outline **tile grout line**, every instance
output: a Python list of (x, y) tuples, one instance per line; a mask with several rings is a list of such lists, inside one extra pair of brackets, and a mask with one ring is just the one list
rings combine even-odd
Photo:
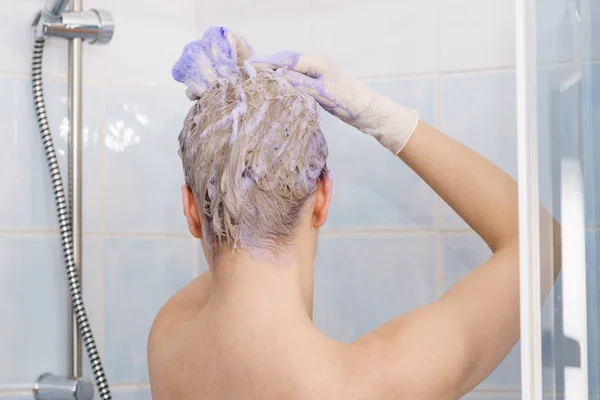
[[(494, 394), (505, 395), (518, 395), (522, 393), (518, 390), (512, 389), (475, 389), (468, 394), (496, 395)], [(120, 383), (111, 385), (112, 388), (119, 390), (144, 389), (150, 389), (150, 384), (147, 382), (133, 382), (131, 383)], [(29, 395), (33, 392), (31, 389), (23, 387), (18, 389), (0, 389), (0, 395), (4, 396), (19, 395)], [(554, 394), (558, 395), (562, 395), (565, 393), (545, 390), (543, 394), (550, 395)], [(591, 392), (588, 394), (596, 396), (600, 393)]]
[[(150, 389), (150, 385), (149, 382), (132, 382), (130, 383), (122, 383), (112, 384), (111, 387), (118, 390), (139, 389)], [(469, 394), (520, 394), (520, 390), (510, 389), (475, 389)], [(12, 395), (31, 394), (31, 389), (24, 387), (17, 387), (13, 388), (0, 388), (0, 395)], [(564, 393), (545, 390), (544, 394), (554, 394), (561, 395)], [(600, 394), (595, 392), (590, 392), (591, 395), (596, 395)]]
[(0, 230), (0, 236), (10, 235), (19, 236), (60, 236), (60, 231), (32, 230)]
[[(439, 75), (448, 76), (483, 73), (488, 73), (510, 71), (515, 69), (514, 65), (500, 67), (457, 70), (441, 71), (438, 66), (438, 71), (433, 71), (370, 76), (366, 75), (357, 77), (364, 81), (378, 81), (400, 79), (408, 79)], [(178, 92), (178, 88), (161, 84), (154, 84), (133, 82), (121, 81), (108, 81), (99, 78), (97, 79), (84, 79), (84, 84), (88, 84), (105, 87), (122, 88), (141, 89), (156, 92)], [(28, 73), (5, 71), (0, 71), (0, 78), (5, 77), (9, 77), (29, 79), (30, 75)], [(45, 80), (60, 82), (66, 82), (67, 78), (63, 76), (49, 75), (44, 77)], [(552, 62), (538, 65), (541, 67), (566, 66), (571, 62)], [(589, 64), (596, 64), (600, 63), (600, 59), (593, 59), (585, 62)]]
[[(469, 228), (448, 229), (439, 227), (437, 225), (432, 228), (420, 228), (416, 229), (404, 228), (396, 228), (350, 229), (322, 230), (320, 235), (326, 237), (349, 237), (373, 235), (399, 235), (403, 236), (410, 235), (429, 235), (441, 233), (445, 235), (462, 234), (469, 234), (474, 232)], [(105, 239), (110, 238), (118, 239), (122, 238), (145, 239), (192, 239), (189, 234), (183, 233), (159, 233), (137, 232), (83, 232), (83, 234), (89, 237), (97, 237)], [(59, 231), (33, 230), (0, 230), (0, 236), (14, 235), (17, 236), (59, 236)], [(600, 226), (586, 226), (585, 231), (600, 231)], [(443, 201), (438, 198), (438, 202)]]
[(397, 235), (403, 236), (416, 235), (435, 235), (440, 232), (449, 233), (462, 234), (471, 232), (469, 229), (441, 231), (435, 227), (430, 229), (416, 229), (412, 230), (392, 229), (382, 229), (360, 230), (354, 230), (321, 231), (321, 236), (330, 238), (333, 237), (348, 237), (365, 236), (376, 235), (383, 236), (388, 235), (392, 236)]
[[(13, 385), (13, 387), (7, 386), (4, 388), (0, 388), (0, 395), (3, 396), (20, 395), (27, 394), (32, 395), (32, 388), (28, 387), (24, 385)], [(123, 383), (111, 384), (111, 388), (119, 390), (138, 389), (149, 389), (150, 387), (149, 382), (133, 382), (131, 383)]]

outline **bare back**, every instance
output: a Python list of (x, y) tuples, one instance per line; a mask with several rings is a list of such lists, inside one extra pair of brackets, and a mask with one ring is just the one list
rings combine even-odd
[[(231, 304), (211, 300), (209, 271), (195, 280), (175, 295), (161, 310), (153, 326), (149, 341), (149, 368), (154, 400), (176, 399), (237, 400), (321, 400), (338, 400), (458, 399), (486, 377), (501, 360), (514, 343), (505, 343), (506, 350), (494, 352), (496, 359), (483, 366), (478, 363), (469, 343), (474, 335), (465, 331), (463, 315), (472, 312), (468, 308), (461, 311), (453, 292), (434, 303), (397, 318), (350, 344), (339, 343), (320, 334), (310, 320), (281, 316), (273, 317), (267, 313), (257, 312), (253, 305), (246, 308), (242, 301)], [(491, 261), (486, 268), (502, 268)]]
[[(306, 313), (313, 305), (290, 291), (312, 295), (312, 270), (302, 268), (279, 270), (273, 265), (263, 265), (256, 269), (244, 265), (230, 266), (231, 275), (245, 275), (247, 282), (238, 288), (237, 297), (216, 299), (214, 295), (216, 277), (225, 271), (216, 266), (215, 280), (208, 271), (174, 296), (163, 308), (156, 319), (149, 340), (150, 377), (154, 399), (259, 400), (393, 400), (438, 400), (459, 399), (480, 383), (496, 368), (517, 342), (519, 335), (519, 258), (516, 183), (487, 160), (425, 124), (419, 124), (413, 137), (399, 156), (421, 177), (483, 238), (493, 252), (491, 259), (473, 270), (437, 301), (394, 319), (351, 344), (340, 344), (320, 334)], [(558, 249), (560, 227), (545, 210), (541, 210), (541, 219), (554, 227), (556, 235), (541, 239)], [(556, 277), (560, 267), (560, 253), (557, 249), (553, 259), (545, 260), (544, 274)], [(550, 279), (543, 279), (542, 302), (550, 289)], [(288, 286), (283, 288), (280, 284), (285, 278)], [(297, 311), (304, 306), (305, 315)]]
[(210, 304), (207, 283), (210, 274), (206, 273), (175, 295), (162, 309), (154, 324), (149, 342), (149, 365), (154, 399), (209, 399), (214, 400), (237, 399), (326, 399), (349, 398), (343, 393), (345, 378), (342, 369), (344, 358), (348, 353), (348, 346), (334, 342), (319, 333), (313, 326), (302, 321), (282, 321), (275, 323), (266, 316), (262, 318), (248, 318), (244, 308)]

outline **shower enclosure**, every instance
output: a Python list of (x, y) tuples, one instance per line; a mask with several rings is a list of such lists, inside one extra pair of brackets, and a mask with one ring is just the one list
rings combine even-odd
[[(92, 377), (95, 367), (86, 361), (75, 329), (67, 328), (67, 302), (73, 279), (66, 284), (59, 234), (70, 230), (57, 224), (52, 186), (44, 160), (47, 140), (40, 140), (37, 123), (52, 130), (65, 185), (70, 180), (64, 165), (71, 164), (73, 201), (66, 200), (73, 240), (72, 261), (77, 267), (81, 254), (87, 306), (114, 399), (150, 399), (145, 344), (150, 326), (160, 306), (177, 290), (206, 269), (199, 244), (190, 238), (180, 210), (181, 165), (177, 155), (177, 135), (190, 104), (168, 73), (186, 41), (200, 36), (209, 25), (222, 24), (244, 35), (260, 53), (289, 48), (305, 53), (324, 53), (386, 95), (420, 111), (423, 119), (478, 151), (515, 177), (514, 111), (518, 114), (521, 257), (522, 340), (519, 348), (512, 352), (494, 374), (465, 398), (476, 400), (600, 399), (600, 103), (600, 0), (316, 0), (295, 3), (291, 14), (287, 2), (229, 0), (221, 2), (186, 0), (148, 2), (144, 0), (85, 0), (85, 9), (101, 6), (114, 11), (120, 29), (108, 47), (85, 46), (81, 57), (82, 39), (101, 42), (108, 38), (88, 22), (107, 15), (92, 11), (79, 27), (68, 13), (60, 24), (67, 0), (0, 0), (0, 50), (12, 56), (0, 58), (0, 164), (8, 173), (0, 174), (0, 206), (0, 316), (5, 323), (0, 325), (0, 400), (31, 399), (31, 381), (45, 372)], [(339, 341), (350, 341), (394, 317), (435, 300), (463, 275), (490, 256), (483, 244), (422, 182), (377, 144), (325, 115), (321, 124), (331, 149), (330, 167), (338, 173), (330, 218), (322, 232), (316, 264), (315, 323), (320, 330)], [(47, 39), (44, 62), (40, 61), (42, 42), (36, 42), (33, 75), (43, 78), (49, 124), (44, 124), (40, 82), (34, 79), (35, 103), (31, 91), (31, 16), (46, 3), (47, 14), (38, 32), (65, 36), (70, 43), (69, 75), (65, 39)], [(553, 275), (546, 273), (557, 264), (563, 269), (543, 304), (538, 300), (544, 288), (551, 286)], [(539, 220), (540, 203), (562, 224), (560, 230)], [(83, 144), (76, 133), (67, 145), (69, 133), (83, 130)], [(357, 58), (354, 54), (377, 54), (377, 59)], [(83, 60), (85, 74), (82, 84), (77, 74)], [(83, 106), (71, 101), (83, 90)], [(83, 240), (77, 236), (83, 222)], [(517, 93), (513, 92), (516, 71)]]
[[(549, 399), (597, 399), (600, 395), (599, 354), (600, 330), (600, 232), (597, 228), (600, 224), (600, 160), (597, 155), (600, 148), (600, 46), (600, 0), (552, 1), (516, 0), (517, 56), (517, 84), (521, 261), (521, 347), (522, 398), (534, 400)], [(561, 224), (561, 228), (540, 220), (538, 204), (542, 203)], [(562, 266), (561, 272), (545, 303), (540, 305), (539, 297), (553, 282), (553, 266)]]

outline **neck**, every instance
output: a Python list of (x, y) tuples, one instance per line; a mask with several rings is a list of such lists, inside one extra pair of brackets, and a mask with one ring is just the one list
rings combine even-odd
[(269, 313), (288, 317), (294, 313), (312, 320), (313, 296), (313, 260), (302, 257), (308, 253), (293, 248), (280, 255), (276, 259), (258, 258), (246, 250), (239, 250), (222, 254), (218, 257), (213, 266), (213, 273), (212, 298), (219, 303), (241, 307), (245, 310), (256, 310), (264, 314)]

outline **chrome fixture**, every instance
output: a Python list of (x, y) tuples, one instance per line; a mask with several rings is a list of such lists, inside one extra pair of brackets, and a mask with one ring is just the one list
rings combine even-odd
[(92, 9), (88, 11), (67, 11), (57, 15), (55, 12), (59, 11), (66, 1), (57, 1), (58, 5), (50, 9), (46, 9), (39, 12), (33, 24), (36, 37), (61, 37), (69, 39), (79, 38), (91, 43), (106, 44), (112, 39), (114, 32), (115, 24), (111, 13), (107, 11)]
[(69, 379), (49, 374), (42, 374), (34, 384), (34, 389), (35, 398), (39, 400), (92, 400), (94, 395), (94, 389), (93, 384), (89, 381), (81, 378), (75, 379)]
[[(32, 83), (34, 103), (39, 127), (51, 177), (57, 212), (71, 302), (72, 315), (69, 354), (69, 378), (62, 378), (49, 374), (42, 375), (34, 385), (34, 394), (36, 399), (52, 399), (56, 400), (69, 399), (88, 400), (93, 398), (93, 387), (90, 382), (82, 379), (82, 341), (85, 347), (101, 400), (111, 400), (109, 387), (83, 302), (81, 286), (82, 234), (82, 47), (84, 39), (90, 43), (104, 44), (110, 41), (114, 32), (114, 22), (109, 12), (96, 10), (82, 11), (82, 0), (71, 0), (68, 12), (69, 0), (48, 0), (44, 9), (38, 12), (32, 25), (36, 37), (34, 45), (32, 65)], [(69, 132), (68, 169), (68, 195), (66, 197), (47, 117), (43, 91), (42, 58), (46, 37), (60, 37), (68, 39), (68, 106)]]

